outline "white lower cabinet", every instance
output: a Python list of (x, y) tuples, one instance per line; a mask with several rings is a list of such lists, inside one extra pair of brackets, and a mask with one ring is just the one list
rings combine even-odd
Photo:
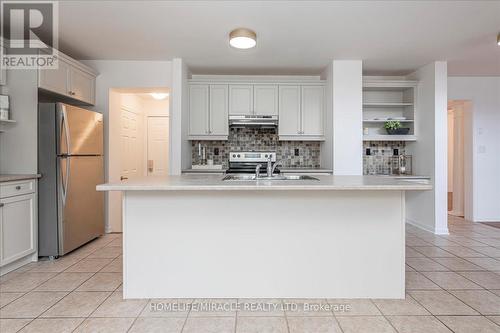
[(36, 180), (25, 180), (23, 181), (6, 182), (0, 184), (0, 268), (1, 266), (0, 274), (4, 274), (17, 268), (31, 261), (36, 261), (37, 255), (37, 207)]

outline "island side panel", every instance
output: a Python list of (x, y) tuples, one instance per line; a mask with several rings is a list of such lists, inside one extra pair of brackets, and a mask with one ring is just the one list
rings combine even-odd
[(124, 298), (404, 298), (404, 191), (299, 191), (128, 191), (124, 197)]

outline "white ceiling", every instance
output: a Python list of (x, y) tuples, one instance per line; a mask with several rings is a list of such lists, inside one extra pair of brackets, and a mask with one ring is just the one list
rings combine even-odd
[[(203, 74), (223, 73), (254, 74), (317, 74), (333, 59), (362, 59), (365, 73), (373, 75), (381, 74), (392, 75), (406, 74), (434, 60), (448, 60), (450, 75), (500, 75), (500, 48), (496, 43), (496, 37), (500, 30), (500, 1), (61, 1), (59, 6), (60, 16), (60, 49), (79, 59), (164, 60), (180, 57), (186, 61), (194, 73)], [(228, 33), (236, 27), (247, 27), (256, 31), (258, 41), (257, 48), (245, 51), (229, 48)]]

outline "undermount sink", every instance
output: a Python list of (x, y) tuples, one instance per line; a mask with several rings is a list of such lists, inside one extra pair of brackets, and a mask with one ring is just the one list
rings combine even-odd
[(274, 175), (270, 177), (263, 176), (256, 178), (256, 175), (252, 174), (246, 175), (234, 174), (236, 175), (227, 175), (221, 180), (226, 181), (283, 181), (290, 180), (288, 181), (307, 180), (314, 180), (319, 181), (319, 179), (317, 178), (305, 175)]

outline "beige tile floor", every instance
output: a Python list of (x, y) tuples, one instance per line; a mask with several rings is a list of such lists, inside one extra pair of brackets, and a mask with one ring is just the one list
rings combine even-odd
[[(299, 305), (296, 311), (277, 309), (270, 311), (201, 311), (153, 312), (150, 305), (157, 300), (122, 300), (122, 243), (120, 234), (109, 234), (100, 238), (64, 257), (52, 262), (44, 261), (33, 263), (0, 278), (0, 332), (107, 332), (222, 332), (317, 333), (327, 332), (362, 333), (392, 332), (409, 333), (456, 332), (500, 332), (500, 230), (485, 225), (468, 223), (462, 219), (449, 217), (450, 236), (437, 236), (408, 225), (406, 235), (407, 242), (406, 265), (407, 294), (405, 300), (369, 300), (323, 299), (310, 301), (318, 304), (347, 305), (351, 307), (349, 312), (333, 310), (304, 311), (305, 300), (285, 300)], [(282, 300), (263, 300), (273, 304), (284, 304)], [(178, 300), (183, 303), (198, 302), (193, 300)]]

